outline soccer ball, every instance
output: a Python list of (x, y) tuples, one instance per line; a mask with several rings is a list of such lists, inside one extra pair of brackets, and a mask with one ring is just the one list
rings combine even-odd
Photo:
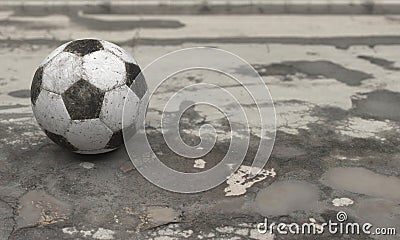
[[(144, 98), (148, 91), (147, 85), (142, 75), (138, 76), (141, 70), (134, 58), (127, 54), (123, 49), (112, 43), (96, 39), (83, 39), (66, 43), (55, 50), (43, 61), (35, 72), (31, 88), (31, 99), (33, 112), (38, 123), (50, 139), (59, 145), (74, 152), (84, 154), (94, 154), (108, 152), (118, 148), (123, 142), (123, 125), (128, 126), (130, 134), (134, 134), (140, 122), (138, 120), (145, 103)], [(126, 104), (125, 110), (129, 117), (124, 116), (124, 125), (122, 123), (124, 104)]]

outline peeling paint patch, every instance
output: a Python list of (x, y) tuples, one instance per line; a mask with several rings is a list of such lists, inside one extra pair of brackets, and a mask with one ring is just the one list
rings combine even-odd
[(374, 138), (382, 141), (387, 140), (378, 134), (386, 131), (392, 131), (396, 129), (394, 125), (390, 124), (390, 121), (384, 121), (370, 120), (364, 119), (357, 117), (352, 117), (342, 122), (344, 125), (337, 127), (340, 134), (356, 138)]
[[(82, 230), (84, 229), (79, 230), (75, 227), (66, 227), (62, 229), (62, 231), (63, 233), (71, 235), (84, 237), (88, 237), (92, 236), (95, 231), (94, 229), (86, 230)], [(96, 233), (101, 229), (103, 229), (99, 232), (104, 232), (105, 229), (99, 228), (100, 229), (96, 231)], [(101, 237), (102, 235), (100, 233), (96, 236), (99, 237), (99, 236)], [(107, 239), (113, 239), (111, 238), (104, 238)], [(111, 231), (110, 229), (109, 231)]]
[(351, 158), (341, 155), (333, 155), (332, 158), (335, 159), (343, 161), (349, 160), (347, 161), (358, 161), (361, 159), (358, 157), (351, 157)]
[(259, 233), (257, 229), (251, 229), (250, 232), (250, 239), (261, 240), (272, 240), (274, 239), (274, 235), (271, 234), (267, 232), (268, 233), (264, 234)]
[(84, 237), (88, 237), (92, 235), (93, 234), (92, 231), (94, 230), (85, 230), (87, 231), (83, 230), (78, 231), (80, 232), (80, 234)]
[(99, 228), (93, 235), (92, 237), (95, 239), (103, 240), (107, 240), (114, 239), (114, 236), (115, 232), (111, 230), (102, 228)]
[(256, 223), (243, 223), (236, 225), (226, 225), (218, 226), (205, 232), (201, 231), (195, 234), (195, 231), (190, 229), (183, 230), (179, 224), (171, 224), (152, 231), (147, 234), (148, 239), (155, 240), (164, 240), (187, 239), (214, 239), (225, 240), (242, 239), (265, 240), (274, 240), (275, 235), (271, 234), (268, 232), (264, 234), (258, 232)]
[(96, 165), (93, 163), (87, 162), (83, 162), (78, 165), (81, 166), (83, 168), (87, 169), (91, 169)]
[(354, 201), (348, 198), (334, 198), (336, 199), (332, 200), (332, 204), (337, 207), (340, 207), (352, 205), (354, 202)]
[(159, 239), (186, 239), (190, 238), (193, 234), (193, 230), (190, 229), (186, 230), (182, 230), (178, 224), (170, 224), (170, 225), (152, 232), (151, 232), (150, 236), (154, 237), (149, 239), (153, 239), (156, 240)]
[(317, 223), (316, 219), (314, 218), (309, 218), (310, 223), (313, 223), (315, 227), (317, 233), (322, 233), (323, 229), (323, 228), (322, 224)]
[(253, 167), (249, 166), (242, 165), (235, 173), (230, 176), (226, 182), (229, 186), (225, 188), (225, 196), (237, 196), (242, 195), (246, 193), (247, 189), (254, 185), (256, 183), (266, 179), (268, 176), (271, 177), (275, 177), (276, 173), (274, 169), (273, 168), (269, 170), (261, 170), (259, 174), (253, 178), (250, 178), (249, 173), (249, 171), (253, 169), (251, 168)]
[(234, 232), (234, 228), (231, 226), (221, 226), (223, 227), (218, 227), (217, 226), (216, 231), (223, 233), (232, 233)]
[(316, 116), (311, 116), (310, 113), (314, 107), (313, 105), (305, 103), (299, 102), (276, 102), (275, 105), (276, 110), (277, 126), (277, 130), (282, 131), (289, 134), (295, 135), (299, 134), (299, 130), (303, 129), (304, 130), (308, 130), (309, 128), (307, 124), (319, 121), (321, 119)]
[(71, 235), (73, 235), (79, 232), (78, 231), (75, 227), (67, 227), (62, 229), (63, 233)]
[(194, 168), (198, 168), (202, 169), (206, 167), (205, 166), (206, 162), (202, 159), (196, 159), (195, 161)]

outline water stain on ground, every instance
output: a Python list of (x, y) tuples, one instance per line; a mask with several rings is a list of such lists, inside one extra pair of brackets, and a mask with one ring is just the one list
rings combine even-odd
[(255, 200), (255, 205), (256, 211), (265, 216), (271, 216), (286, 215), (299, 210), (315, 209), (317, 203), (319, 199), (319, 192), (316, 186), (306, 182), (298, 181), (285, 181), (281, 182), (276, 182), (267, 187), (259, 192)]
[(13, 91), (8, 93), (8, 95), (16, 98), (30, 98), (30, 90), (26, 89), (22, 89), (24, 90), (19, 90)]
[(352, 86), (357, 86), (361, 85), (362, 81), (373, 77), (372, 75), (356, 70), (346, 68), (338, 64), (329, 61), (321, 60), (315, 61), (286, 61), (279, 63), (275, 63), (268, 65), (254, 65), (254, 68), (258, 71), (261, 76), (272, 76), (276, 75), (283, 76), (288, 76), (298, 74), (304, 74), (307, 78), (316, 79), (326, 78), (327, 79), (335, 79), (347, 85)]
[(66, 220), (71, 212), (71, 206), (67, 203), (59, 200), (49, 195), (43, 191), (31, 191), (26, 194), (20, 199), (19, 204), (18, 216), (16, 220), (18, 228), (30, 227), (34, 226), (51, 224), (60, 221)]
[(305, 151), (299, 148), (288, 146), (275, 146), (273, 150), (272, 155), (277, 156), (277, 157), (286, 159), (304, 156), (307, 154)]
[(381, 175), (371, 171), (364, 168), (350, 167), (346, 168), (342, 167), (338, 167), (336, 168), (332, 168), (323, 174), (321, 181), (324, 184), (335, 189), (361, 194), (377, 197), (387, 198), (389, 199), (400, 200), (400, 193), (399, 189), (400, 185), (400, 179), (396, 177), (392, 176)]
[(301, 45), (324, 45), (333, 46), (339, 49), (347, 49), (352, 46), (359, 45), (369, 46), (371, 48), (377, 45), (396, 45), (400, 44), (400, 37), (396, 36), (392, 36), (371, 36), (367, 37), (363, 36), (359, 37), (327, 37), (315, 38), (283, 37), (227, 37), (205, 38), (199, 37), (177, 38), (160, 39), (150, 38), (131, 39), (127, 41), (121, 42), (121, 45), (128, 45), (134, 43), (141, 45), (148, 45), (152, 46), (156, 45), (181, 45), (187, 43), (210, 44), (224, 43), (227, 44), (273, 44), (294, 45), (292, 44)]
[(28, 30), (50, 30), (60, 28), (60, 26), (59, 26), (53, 22), (54, 23), (42, 22), (35, 22), (30, 19), (31, 20), (12, 20), (6, 19), (8, 20), (1, 20), (0, 22), (0, 26), (4, 26), (5, 27), (10, 26), (18, 28), (20, 28)]
[[(180, 28), (186, 25), (177, 20), (146, 19), (134, 20), (107, 20), (96, 17), (96, 14), (91, 14), (87, 15), (80, 12), (66, 13), (57, 16), (66, 16), (68, 19), (61, 21), (58, 18), (53, 21), (34, 21), (30, 18), (28, 19), (24, 19), (24, 16), (20, 16), (18, 20), (14, 20), (8, 19), (0, 21), (0, 26), (12, 26), (25, 29), (49, 30), (54, 29), (58, 29), (63, 28), (71, 24), (84, 27), (88, 29), (100, 31), (122, 31), (135, 29), (140, 28)], [(49, 15), (45, 15), (41, 17), (52, 17)]]
[(400, 121), (400, 93), (387, 90), (376, 90), (368, 93), (360, 94), (359, 97), (354, 97), (352, 100), (352, 111), (357, 115), (366, 118), (372, 118), (378, 120), (385, 120), (387, 119), (395, 121)]
[[(114, 43), (123, 46), (139, 45), (146, 46), (154, 46), (167, 45), (174, 46), (183, 45), (188, 43), (193, 44), (272, 44), (293, 45), (293, 44), (305, 46), (312, 46), (319, 45), (333, 46), (339, 49), (347, 49), (352, 46), (359, 45), (373, 47), (377, 45), (391, 46), (392, 45), (400, 45), (400, 36), (373, 36), (368, 38), (364, 37), (338, 37), (316, 38), (279, 37), (221, 37), (215, 38), (199, 37), (177, 38), (166, 38), (162, 39), (158, 38), (140, 38), (134, 37), (128, 40), (120, 41), (114, 41)], [(74, 39), (64, 40), (63, 41), (56, 39), (49, 39), (42, 37), (37, 38), (23, 39), (4, 39), (0, 40), (0, 46), (14, 47), (18, 47), (22, 45), (32, 45), (59, 46), (67, 41), (71, 41)]]
[(396, 202), (389, 200), (377, 198), (371, 199), (364, 199), (357, 203), (355, 211), (356, 216), (360, 218), (365, 222), (371, 223), (376, 227), (396, 227), (398, 230), (400, 227), (400, 205)]
[(183, 219), (183, 213), (174, 209), (168, 207), (162, 206), (148, 206), (150, 207), (146, 207), (142, 215), (141, 216), (142, 223), (139, 227), (141, 230), (154, 228), (163, 225), (170, 223), (174, 223), (181, 222)]
[(394, 61), (390, 61), (382, 58), (371, 57), (373, 56), (359, 55), (358, 58), (366, 60), (370, 62), (370, 63), (384, 68), (384, 69), (391, 70), (399, 71), (400, 69), (399, 67), (394, 67), (395, 62)]
[(237, 212), (241, 213), (246, 206), (246, 200), (242, 198), (229, 198), (231, 199), (224, 200), (217, 203), (211, 208), (213, 212), (224, 213), (232, 213)]
[(22, 108), (29, 107), (29, 105), (26, 105), (16, 104), (14, 105), (0, 105), (0, 110), (14, 109), (18, 108)]
[(3, 113), (1, 114), (0, 115), (0, 119), (5, 120), (19, 119), (24, 118), (30, 118), (34, 115), (31, 113)]
[(89, 29), (100, 31), (120, 31), (136, 29), (141, 28), (180, 28), (186, 26), (179, 21), (175, 20), (144, 19), (140, 20), (135, 20), (115, 21), (117, 20), (110, 21), (80, 16), (75, 16), (70, 19), (76, 24), (84, 26)]
[(315, 106), (312, 110), (311, 115), (317, 117), (326, 119), (328, 121), (339, 121), (344, 119), (349, 116), (349, 112), (343, 109), (337, 107), (329, 106)]

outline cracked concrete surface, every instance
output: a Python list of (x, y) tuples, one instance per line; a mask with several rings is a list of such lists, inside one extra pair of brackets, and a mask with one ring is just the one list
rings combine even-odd
[[(128, 16), (103, 15), (81, 16), (92, 20), (82, 23), (70, 15), (23, 16), (10, 12), (2, 12), (0, 19), (1, 71), (0, 83), (0, 239), (271, 239), (292, 239), (292, 236), (259, 234), (255, 226), (267, 216), (271, 221), (321, 223), (334, 219), (339, 210), (346, 211), (351, 220), (362, 222), (369, 221), (379, 227), (391, 225), (400, 231), (399, 187), (400, 171), (400, 106), (400, 86), (397, 73), (400, 66), (400, 23), (380, 16), (212, 16), (205, 18), (198, 16)], [(132, 53), (142, 67), (166, 53), (186, 47), (206, 45), (231, 51), (245, 59), (262, 75), (274, 99), (277, 115), (277, 134), (275, 147), (269, 162), (256, 181), (250, 180), (238, 170), (235, 176), (239, 182), (229, 181), (207, 192), (188, 195), (167, 192), (151, 184), (133, 168), (124, 149), (98, 156), (81, 156), (63, 150), (46, 138), (34, 120), (30, 107), (29, 90), (33, 72), (45, 56), (56, 46), (67, 40), (89, 36), (114, 41)], [(218, 74), (205, 71), (177, 73), (160, 88), (147, 120), (149, 138), (155, 151), (165, 164), (182, 171), (197, 172), (209, 169), (221, 160), (229, 146), (227, 131), (229, 126), (221, 113), (198, 105), (186, 112), (181, 120), (181, 133), (184, 141), (190, 144), (198, 143), (197, 129), (208, 122), (216, 128), (219, 140), (213, 150), (201, 159), (185, 159), (176, 155), (168, 149), (156, 124), (162, 102), (183, 86), (193, 83), (216, 82), (232, 91), (240, 93), (240, 86)], [(250, 118), (251, 140), (244, 166), (249, 165), (257, 149), (260, 133), (257, 121)], [(325, 235), (319, 236), (303, 236), (303, 239), (342, 239), (339, 235)], [(243, 97), (243, 107), (251, 114), (254, 110), (254, 104)], [(376, 236), (358, 235), (351, 239), (380, 239)], [(111, 32), (105, 30), (122, 21), (121, 28)], [(232, 25), (233, 17), (238, 24)]]
[(15, 228), (15, 219), (13, 206), (12, 208), (9, 203), (2, 200), (0, 200), (0, 210), (1, 220), (0, 218), (1, 223), (0, 238), (2, 239), (6, 239), (10, 237), (10, 235), (14, 232)]

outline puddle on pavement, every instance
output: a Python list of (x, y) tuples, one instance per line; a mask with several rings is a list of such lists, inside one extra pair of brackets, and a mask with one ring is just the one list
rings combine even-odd
[(275, 63), (268, 65), (254, 65), (254, 68), (258, 71), (261, 76), (269, 76), (276, 75), (285, 76), (294, 75), (298, 73), (306, 75), (306, 77), (314, 79), (318, 79), (321, 77), (328, 79), (335, 79), (347, 85), (352, 86), (357, 86), (361, 85), (362, 81), (374, 77), (370, 74), (368, 74), (361, 71), (346, 68), (338, 64), (328, 61), (322, 60), (317, 61), (285, 61), (281, 63)]
[(357, 58), (363, 59), (370, 62), (370, 63), (384, 68), (384, 69), (391, 70), (399, 71), (400, 69), (400, 68), (396, 67), (394, 67), (395, 62), (393, 61), (391, 61), (381, 58), (372, 57), (372, 56), (361, 55)]
[(387, 119), (395, 121), (400, 121), (400, 93), (387, 90), (378, 90), (360, 95), (360, 98), (352, 98), (353, 109), (356, 114), (363, 117), (368, 117), (373, 118), (379, 120), (385, 120)]
[(66, 220), (71, 212), (71, 206), (67, 203), (59, 200), (53, 197), (42, 191), (30, 191), (21, 198), (19, 204), (19, 214), (16, 220), (18, 228), (29, 227), (40, 225), (44, 225)]
[(391, 199), (400, 200), (400, 179), (396, 177), (383, 175), (375, 173), (369, 170), (362, 168), (332, 168), (325, 173), (324, 174), (321, 179), (322, 183), (335, 189), (348, 191), (350, 192)]
[(286, 146), (275, 146), (273, 150), (272, 155), (277, 156), (277, 157), (286, 159), (291, 158), (297, 157), (304, 156), (307, 154), (304, 150), (294, 147)]
[(255, 200), (255, 210), (259, 213), (265, 216), (276, 215), (274, 216), (282, 215), (286, 215), (298, 210), (302, 210), (315, 209), (319, 199), (319, 192), (316, 186), (306, 182), (298, 181), (286, 181), (282, 182), (276, 182), (267, 187), (259, 192)]
[[(85, 27), (85, 28), (100, 31), (123, 31), (141, 28), (181, 28), (186, 25), (178, 20), (152, 19), (141, 19), (107, 20), (96, 14), (83, 14), (76, 12), (73, 13), (54, 15), (50, 15), (44, 14), (43, 16), (32, 19), (32, 17), (23, 15), (19, 16), (13, 16), (9, 19), (1, 20), (0, 23), (1, 26), (11, 26), (30, 30), (35, 29), (39, 30), (60, 29), (71, 24), (69, 23), (71, 22), (77, 25)], [(122, 15), (114, 15), (116, 19)]]
[(14, 91), (8, 93), (8, 95), (16, 98), (30, 98), (30, 90), (26, 89), (22, 90), (18, 90)]
[(372, 224), (376, 227), (396, 227), (398, 230), (400, 227), (400, 205), (394, 201), (382, 199), (366, 199), (359, 202), (355, 212), (357, 217), (361, 218), (363, 222), (368, 222)]
[(145, 208), (141, 217), (140, 216), (142, 223), (139, 227), (141, 230), (154, 228), (163, 225), (170, 223), (174, 223), (181, 222), (182, 220), (183, 213), (174, 209), (168, 207), (158, 206), (150, 206)]
[(141, 28), (168, 28), (166, 29), (173, 28), (180, 28), (186, 25), (176, 20), (145, 19), (139, 20), (132, 20), (110, 21), (99, 19), (82, 16), (70, 16), (70, 19), (76, 24), (84, 26), (89, 29), (100, 31), (123, 31)]

